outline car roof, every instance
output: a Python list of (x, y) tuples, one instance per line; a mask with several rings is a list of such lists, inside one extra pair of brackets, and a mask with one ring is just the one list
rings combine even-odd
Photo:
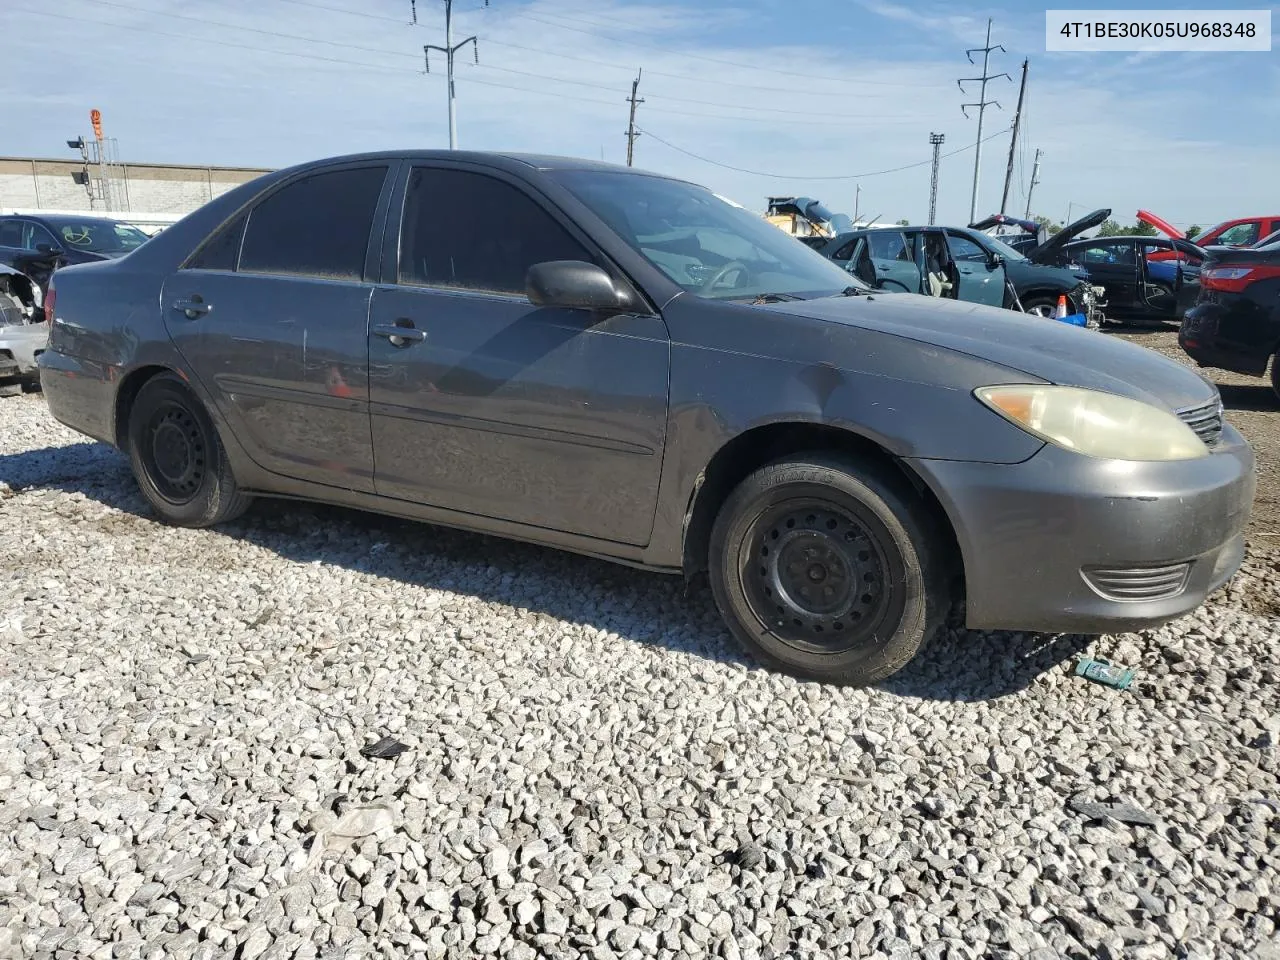
[(448, 150), (444, 149), (405, 149), (355, 153), (319, 159), (298, 164), (288, 169), (298, 171), (314, 167), (368, 160), (448, 160), (477, 163), (512, 170), (523, 168), (541, 171), (568, 170), (610, 172), (675, 180), (682, 179), (642, 169), (596, 160), (555, 155), (517, 152)]

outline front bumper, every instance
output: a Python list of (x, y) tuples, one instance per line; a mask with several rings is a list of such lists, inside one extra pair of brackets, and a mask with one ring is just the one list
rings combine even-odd
[(37, 358), (47, 345), (48, 329), (45, 323), (33, 324), (22, 324), (0, 327), (0, 382), (16, 380), (37, 381), (39, 376)]
[[(963, 558), (966, 586), (966, 624), (971, 628), (1090, 634), (1130, 631), (1159, 625), (1193, 610), (1233, 575), (1243, 559), (1244, 531), (1251, 514), (1255, 486), (1254, 453), (1238, 432), (1227, 423), (1212, 455), (1198, 460), (1166, 463), (1117, 462), (1086, 458), (1049, 444), (1021, 464), (1005, 465), (916, 459), (908, 462), (933, 489), (953, 523)], [(1130, 574), (1142, 593), (1152, 581), (1170, 586), (1153, 599), (1116, 599), (1098, 587)], [(1097, 574), (1104, 567), (1109, 581)]]

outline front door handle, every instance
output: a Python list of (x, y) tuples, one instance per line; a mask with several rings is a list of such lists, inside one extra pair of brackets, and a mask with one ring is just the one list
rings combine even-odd
[(211, 305), (207, 304), (200, 295), (194, 294), (190, 298), (176, 300), (172, 305), (173, 309), (182, 311), (188, 319), (196, 319), (200, 316), (208, 314), (211, 310)]
[(381, 324), (372, 326), (372, 333), (377, 336), (386, 337), (394, 346), (404, 347), (414, 342), (424, 342), (427, 337), (426, 332), (415, 328), (412, 321), (406, 318), (400, 318), (393, 324)]

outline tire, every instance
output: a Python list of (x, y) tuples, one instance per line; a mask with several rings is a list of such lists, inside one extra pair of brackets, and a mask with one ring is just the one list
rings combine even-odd
[(847, 686), (866, 686), (888, 677), (909, 662), (944, 621), (952, 603), (939, 530), (921, 501), (891, 469), (856, 465), (820, 452), (768, 465), (749, 475), (727, 498), (712, 528), (709, 562), (710, 580), (717, 605), (734, 635), (761, 663), (798, 677)]
[[(1024, 313), (1033, 314), (1050, 319), (1054, 318), (1057, 307), (1057, 296), (1037, 296), (1023, 302)], [(1070, 299), (1068, 297), (1068, 307), (1069, 313), (1073, 309)]]
[(205, 527), (232, 520), (244, 513), (253, 500), (250, 496), (240, 493), (218, 435), (208, 415), (180, 378), (172, 374), (160, 374), (142, 385), (130, 410), (127, 437), (131, 466), (142, 493), (160, 519), (175, 526)]

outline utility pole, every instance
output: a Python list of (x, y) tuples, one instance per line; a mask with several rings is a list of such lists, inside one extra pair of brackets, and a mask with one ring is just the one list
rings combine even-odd
[(945, 134), (931, 133), (929, 139), (932, 149), (932, 168), (928, 220), (928, 225), (934, 225), (936, 218), (936, 201), (939, 177), (940, 146), (945, 142)]
[(860, 184), (857, 184), (855, 188), (855, 210), (853, 219), (855, 224), (857, 223), (859, 213), (860, 201)]
[[(432, 45), (424, 45), (425, 71), (429, 73), (429, 51), (434, 50), (445, 54), (447, 61), (447, 92), (449, 131), (449, 146), (451, 150), (457, 149), (457, 131), (456, 127), (454, 63), (456, 53), (469, 43), (472, 45), (476, 63), (478, 64), (478, 51), (477, 38), (473, 35), (456, 44), (452, 42), (452, 0), (443, 0), (445, 11), (446, 37), (444, 46)], [(416, 0), (411, 0), (413, 22), (417, 24), (416, 7)], [(485, 7), (489, 1), (485, 0)]]
[(637, 92), (642, 73), (641, 68), (632, 84), (631, 94), (628, 100), (630, 104), (630, 114), (628, 130), (626, 134), (627, 140), (627, 166), (632, 166), (634, 141), (641, 134), (636, 130), (635, 120), (637, 104), (645, 102), (642, 98), (637, 99)]
[(1024, 219), (1030, 219), (1031, 215), (1031, 202), (1032, 194), (1036, 185), (1040, 182), (1038, 176), (1040, 165), (1041, 149), (1037, 148), (1035, 154), (1030, 184), (1027, 193), (1027, 200), (1026, 211), (1024, 215)]
[(975, 78), (962, 78), (957, 81), (962, 93), (966, 93), (963, 87), (963, 82), (980, 82), (981, 86), (978, 103), (961, 104), (962, 113), (968, 119), (967, 108), (974, 107), (978, 109), (978, 125), (975, 150), (974, 173), (971, 200), (970, 224), (975, 221), (983, 138), (982, 134), (985, 108), (990, 105), (1001, 106), (997, 101), (986, 101), (986, 87), (988, 82), (1003, 76), (1011, 81), (1013, 79), (1006, 73), (988, 75), (989, 58), (991, 51), (998, 49), (1002, 52), (1006, 52), (1002, 45), (990, 45), (992, 19), (988, 18), (986, 45), (982, 48), (973, 48), (965, 52), (970, 63), (976, 65), (972, 55), (977, 52), (984, 52), (982, 76)]
[(1005, 179), (1000, 210), (1002, 216), (1006, 211), (1011, 180), (1013, 174), (1015, 153), (1026, 87), (1028, 70), (1028, 60), (1024, 59), (1018, 100), (1014, 118)]

